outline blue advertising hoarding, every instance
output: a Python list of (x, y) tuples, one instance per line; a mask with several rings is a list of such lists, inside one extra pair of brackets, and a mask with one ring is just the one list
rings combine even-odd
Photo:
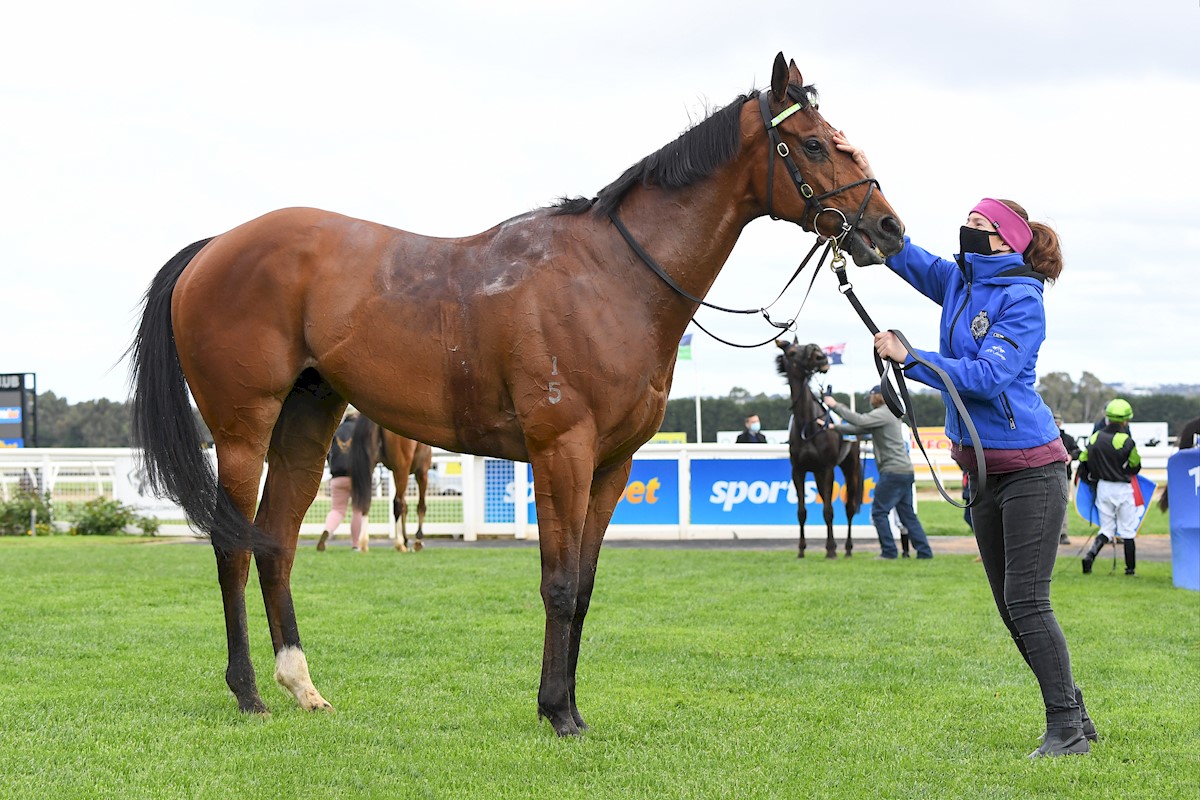
[[(797, 493), (791, 478), (791, 466), (788, 458), (774, 459), (698, 459), (691, 461), (691, 488), (690, 519), (692, 524), (745, 525), (793, 525), (797, 523), (798, 501)], [(879, 475), (873, 458), (864, 461), (863, 507), (855, 516), (859, 524), (869, 524), (871, 504)], [(835, 474), (834, 524), (846, 524), (845, 481), (841, 469), (837, 467)], [(805, 485), (805, 501), (808, 519), (822, 519), (823, 511), (815, 481), (810, 475)]]
[[(674, 460), (634, 458), (628, 483), (619, 501), (611, 524), (666, 525), (679, 525), (679, 488), (678, 463)], [(485, 497), (484, 523), (505, 523), (514, 521), (514, 503), (516, 490), (514, 462), (501, 460), (486, 460), (484, 466)], [(527, 496), (523, 499), (528, 505), (528, 520), (532, 525), (536, 520), (531, 466), (522, 464), (527, 476)]]
[[(797, 521), (797, 493), (791, 479), (791, 467), (788, 458), (750, 459), (719, 458), (690, 460), (691, 495), (688, 501), (691, 525), (773, 525), (794, 526)], [(677, 461), (635, 458), (629, 480), (611, 521), (615, 525), (680, 525), (680, 486)], [(516, 487), (514, 462), (490, 458), (484, 464), (485, 501), (483, 522), (488, 523), (511, 523), (515, 521), (514, 505)], [(870, 511), (878, 475), (874, 459), (864, 460), (863, 506), (854, 519), (857, 524), (870, 525)], [(821, 520), (824, 511), (811, 474), (806, 483), (804, 495), (809, 520)], [(844, 478), (839, 467), (835, 472), (834, 523), (846, 524)], [(527, 518), (530, 524), (536, 523), (532, 473), (528, 464), (521, 464), (527, 475)]]

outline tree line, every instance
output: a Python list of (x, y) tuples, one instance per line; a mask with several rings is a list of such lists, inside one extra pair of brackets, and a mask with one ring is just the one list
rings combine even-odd
[[(129, 403), (102, 399), (72, 403), (48, 390), (37, 397), (37, 447), (132, 447)], [(715, 442), (717, 431), (742, 430), (746, 416), (757, 413), (764, 429), (786, 429), (791, 415), (789, 395), (754, 394), (735, 386), (726, 397), (701, 398), (702, 442)], [(1039, 380), (1038, 389), (1050, 407), (1067, 422), (1090, 422), (1101, 418), (1105, 405), (1117, 394), (1089, 371), (1076, 382), (1067, 372), (1047, 373)], [(1126, 397), (1135, 409), (1135, 421), (1167, 421), (1170, 435), (1175, 436), (1187, 421), (1200, 416), (1200, 395), (1162, 393)], [(661, 431), (686, 433), (690, 442), (696, 442), (695, 398), (679, 398), (668, 401)], [(910, 385), (918, 425), (935, 427), (944, 424), (945, 410), (940, 393)], [(866, 394), (855, 394), (855, 407), (861, 412), (870, 408)], [(205, 441), (211, 444), (211, 436), (193, 408)], [(836, 391), (834, 395), (841, 402), (849, 404), (849, 394)]]

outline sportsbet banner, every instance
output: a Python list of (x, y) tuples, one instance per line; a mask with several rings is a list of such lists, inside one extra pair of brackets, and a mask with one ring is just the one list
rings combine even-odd
[[(791, 467), (788, 458), (773, 459), (695, 459), (690, 462), (691, 495), (688, 501), (691, 525), (794, 525), (797, 521), (797, 494), (791, 479)], [(613, 525), (676, 525), (680, 523), (680, 491), (678, 461), (657, 459), (634, 459), (630, 478), (612, 519)], [(484, 511), (484, 523), (512, 523), (515, 496), (514, 463), (490, 459), (485, 464), (485, 483), (488, 487)], [(874, 489), (878, 480), (874, 459), (866, 459), (862, 507), (855, 520), (868, 526)], [(821, 520), (823, 512), (815, 481), (810, 477), (805, 486), (805, 501), (809, 520)], [(839, 467), (835, 472), (834, 522), (845, 524), (845, 482)], [(531, 469), (528, 465), (518, 465), (527, 471), (529, 489), (524, 500), (528, 505), (528, 518), (531, 523), (536, 519)]]
[[(788, 459), (716, 459), (691, 461), (691, 496), (690, 511), (692, 524), (789, 525), (797, 523), (798, 497), (791, 476), (791, 465)], [(866, 459), (862, 506), (855, 518), (862, 524), (868, 524), (874, 489), (878, 481), (878, 473), (873, 459)], [(845, 481), (841, 468), (836, 468), (835, 475), (833, 511), (835, 524), (846, 524)], [(808, 521), (822, 520), (823, 510), (815, 481), (810, 475), (805, 485), (805, 501)]]

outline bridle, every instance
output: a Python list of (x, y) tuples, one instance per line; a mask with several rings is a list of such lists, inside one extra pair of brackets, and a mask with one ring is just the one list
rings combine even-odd
[[(772, 327), (787, 331), (793, 330), (799, 314), (785, 321), (775, 321), (768, 312), (783, 296), (807, 265), (821, 245), (826, 244), (800, 308), (802, 309), (822, 264), (830, 252), (834, 252), (834, 261), (844, 261), (840, 246), (860, 225), (870, 201), (879, 184), (875, 178), (865, 178), (817, 195), (805, 179), (778, 131), (779, 125), (796, 112), (817, 107), (811, 93), (796, 85), (789, 84), (786, 94), (794, 103), (776, 116), (771, 117), (767, 93), (759, 93), (759, 108), (771, 146), (768, 158), (766, 204), (767, 214), (774, 220), (781, 219), (773, 214), (774, 169), (776, 156), (782, 159), (797, 191), (806, 204), (799, 223), (804, 230), (821, 234), (815, 225), (821, 213), (834, 212), (841, 218), (840, 231), (834, 236), (816, 242), (771, 303), (761, 308), (735, 309), (713, 304), (691, 294), (678, 284), (637, 241), (622, 222), (615, 207), (607, 216), (630, 247), (647, 266), (677, 294), (698, 305), (731, 314), (761, 314)], [(838, 209), (824, 205), (821, 201), (864, 184), (869, 184), (864, 198), (852, 222)], [(741, 344), (728, 341), (713, 334), (693, 319), (692, 323), (712, 338), (727, 345), (742, 348), (756, 348), (774, 342), (775, 336), (754, 344)]]
[[(766, 194), (767, 214), (774, 220), (780, 220), (773, 212), (774, 174), (775, 154), (781, 158), (798, 192), (805, 202), (805, 211), (801, 216), (801, 228), (820, 234), (816, 224), (820, 214), (828, 212), (836, 213), (842, 220), (839, 233), (829, 239), (841, 246), (847, 236), (858, 228), (873, 195), (879, 184), (875, 178), (869, 177), (838, 187), (818, 195), (804, 178), (786, 143), (782, 141), (778, 128), (780, 124), (792, 115), (809, 107), (818, 107), (810, 93), (793, 84), (788, 84), (786, 94), (794, 103), (775, 116), (771, 117), (767, 93), (759, 93), (759, 110), (771, 144), (772, 153), (768, 161)], [(864, 184), (869, 185), (852, 223), (841, 210), (823, 205), (821, 201)], [(804, 225), (803, 218), (811, 213), (811, 228)]]

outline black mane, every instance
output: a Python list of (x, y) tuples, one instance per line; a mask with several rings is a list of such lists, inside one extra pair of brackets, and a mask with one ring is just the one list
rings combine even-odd
[(719, 109), (684, 132), (676, 139), (632, 166), (619, 178), (600, 191), (592, 201), (581, 197), (560, 199), (554, 206), (555, 214), (579, 214), (594, 208), (598, 214), (607, 215), (618, 206), (625, 193), (637, 184), (673, 189), (682, 188), (710, 176), (714, 170), (732, 160), (739, 152), (741, 140), (740, 113), (744, 103), (759, 96), (759, 90), (752, 90)]

